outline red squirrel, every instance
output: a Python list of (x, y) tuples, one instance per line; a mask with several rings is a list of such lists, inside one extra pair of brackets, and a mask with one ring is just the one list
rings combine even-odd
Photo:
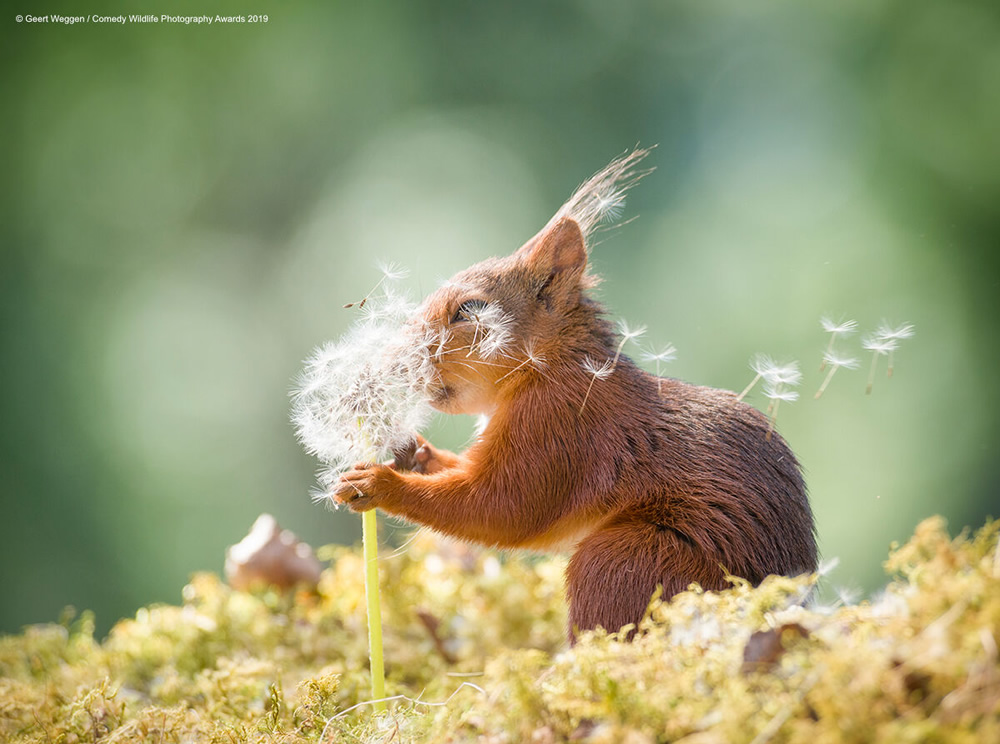
[(489, 424), (461, 455), (439, 449), (424, 440), (394, 464), (360, 464), (343, 474), (332, 497), (357, 512), (375, 508), (453, 537), (498, 548), (572, 552), (567, 571), (570, 641), (578, 631), (602, 627), (610, 632), (640, 621), (658, 585), (666, 599), (696, 582), (705, 589), (724, 589), (727, 573), (759, 584), (768, 574), (793, 575), (815, 571), (817, 558), (813, 519), (798, 462), (785, 441), (770, 430), (767, 418), (730, 392), (650, 375), (620, 352), (620, 337), (588, 292), (597, 282), (588, 272), (587, 239), (602, 217), (620, 206), (625, 189), (641, 175), (633, 167), (648, 151), (638, 150), (614, 162), (585, 183), (541, 231), (510, 256), (487, 259), (459, 273), (423, 302), (414, 321), (436, 332), (432, 406), (445, 413), (486, 414)]

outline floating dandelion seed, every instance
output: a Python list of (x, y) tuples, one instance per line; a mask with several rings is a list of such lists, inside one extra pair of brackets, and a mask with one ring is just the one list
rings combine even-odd
[(648, 351), (643, 354), (643, 359), (646, 361), (664, 363), (675, 361), (677, 353), (677, 348), (671, 343), (669, 343), (659, 352)]
[(391, 324), (402, 324), (413, 312), (414, 306), (406, 294), (394, 288), (390, 285), (385, 285), (373, 301), (374, 290), (369, 295), (367, 304), (358, 306), (364, 320), (380, 323), (384, 321)]
[(801, 383), (801, 374), (797, 362), (793, 361), (785, 364), (777, 364), (770, 356), (763, 354), (756, 354), (751, 359), (749, 367), (755, 372), (755, 376), (747, 386), (737, 397), (737, 401), (741, 401), (753, 388), (763, 378), (765, 395), (771, 400), (766, 413), (770, 418), (770, 425), (766, 440), (770, 441), (772, 429), (776, 420), (778, 404), (783, 400), (792, 401), (798, 398), (799, 394), (786, 388), (796, 386)]
[(393, 262), (379, 261), (375, 264), (383, 274), (385, 280), (397, 280), (405, 278), (409, 275), (409, 269)]
[(601, 195), (595, 195), (594, 208), (597, 214), (597, 218), (598, 222), (614, 222), (620, 217), (624, 209), (625, 201), (625, 191), (613, 191), (609, 193)]
[(580, 415), (582, 413), (594, 384), (597, 379), (602, 379), (610, 375), (616, 367), (620, 358), (623, 347), (628, 341), (633, 340), (643, 335), (647, 331), (646, 326), (641, 326), (634, 328), (630, 327), (626, 321), (620, 320), (618, 326), (622, 337), (617, 347), (613, 359), (606, 361), (599, 366), (591, 357), (585, 357), (582, 363), (582, 368), (593, 376), (580, 409)]
[(427, 344), (417, 331), (404, 324), (412, 307), (402, 302), (398, 296), (391, 296), (386, 307), (372, 308), (367, 317), (355, 323), (339, 341), (329, 343), (318, 349), (306, 362), (292, 396), (292, 418), (298, 438), (309, 453), (318, 457), (325, 465), (319, 476), (323, 490), (320, 499), (328, 498), (341, 473), (355, 463), (379, 461), (408, 444), (430, 415), (427, 386), (433, 375)]
[(913, 336), (915, 332), (915, 327), (911, 324), (906, 323), (894, 328), (883, 322), (876, 330), (876, 335), (881, 338), (886, 339), (894, 339), (899, 340), (909, 338)]
[(360, 308), (363, 308), (373, 293), (387, 280), (391, 281), (405, 278), (408, 274), (408, 270), (396, 264), (389, 262), (379, 262), (377, 265), (382, 274), (381, 278), (378, 281), (366, 295), (359, 301), (348, 303), (342, 306), (345, 308), (350, 308), (356, 305)]
[(428, 349), (433, 349), (431, 353), (435, 361), (440, 362), (447, 351), (446, 344), (451, 340), (453, 333), (449, 327), (445, 326), (435, 331), (429, 328), (427, 330), (427, 345)]
[(629, 189), (653, 169), (640, 170), (636, 167), (649, 153), (651, 149), (635, 149), (612, 162), (581, 185), (552, 218), (546, 228), (554, 225), (564, 218), (568, 217), (576, 221), (585, 238), (589, 237), (599, 225), (617, 220), (624, 209), (625, 197)]
[(505, 355), (513, 340), (512, 328), (513, 324), (513, 317), (506, 313), (497, 304), (488, 304), (475, 311), (472, 317), (474, 328), (474, 336), (469, 348), (468, 357), (475, 351), (484, 359), (489, 360), (499, 355)]
[[(883, 321), (875, 331), (875, 335), (884, 340), (898, 341), (912, 337), (915, 333), (915, 329), (913, 325), (908, 323), (904, 323), (894, 329), (887, 323)], [(894, 357), (895, 346), (888, 352), (888, 362), (887, 377), (893, 377)]]
[(831, 368), (823, 382), (813, 398), (819, 399), (829, 384), (836, 371), (841, 367), (849, 369), (856, 369), (859, 365), (859, 360), (851, 357), (842, 356), (832, 351), (828, 351), (824, 356), (824, 367), (829, 365)]
[(835, 556), (831, 558), (821, 560), (815, 572), (818, 576), (823, 577), (829, 576), (839, 566), (840, 558)]
[(745, 396), (750, 392), (760, 379), (769, 375), (779, 366), (767, 355), (763, 354), (756, 354), (751, 359), (749, 366), (755, 372), (755, 376), (742, 392), (737, 397), (736, 401), (742, 401)]
[(898, 345), (897, 339), (888, 339), (880, 337), (877, 333), (867, 337), (862, 340), (862, 347), (867, 350), (873, 352), (872, 362), (865, 394), (871, 394), (875, 377), (878, 357), (881, 355), (889, 355)]
[(766, 437), (767, 441), (771, 440), (778, 413), (778, 407), (782, 401), (792, 402), (798, 399), (798, 392), (788, 389), (788, 387), (798, 385), (801, 380), (801, 375), (797, 368), (797, 363), (793, 362), (778, 368), (769, 375), (765, 376), (765, 396), (772, 400), (767, 410), (770, 417), (769, 427)]
[(619, 330), (622, 335), (622, 338), (617, 348), (611, 365), (613, 370), (617, 365), (624, 345), (629, 341), (641, 337), (647, 330), (647, 326), (640, 326), (634, 329), (630, 327), (626, 321), (620, 319), (619, 324)]
[(619, 330), (623, 337), (623, 340), (628, 341), (642, 336), (646, 331), (648, 327), (644, 325), (633, 328), (623, 319), (618, 322)]
[(838, 587), (836, 590), (838, 599), (837, 602), (842, 606), (849, 606), (857, 604), (862, 595), (862, 593), (860, 589), (856, 587)]
[(785, 385), (796, 386), (800, 384), (802, 377), (798, 362), (793, 361), (782, 365), (774, 365), (764, 376), (766, 382)]
[(655, 366), (658, 386), (658, 395), (662, 396), (662, 379), (660, 373), (661, 364), (672, 362), (676, 359), (677, 352), (676, 348), (672, 343), (668, 343), (660, 352), (656, 352), (650, 351), (643, 354), (644, 361), (654, 362)]
[(856, 332), (858, 324), (853, 320), (848, 320), (837, 323), (828, 317), (824, 316), (819, 320), (825, 332), (829, 333), (831, 337), (819, 371), (823, 371), (827, 365), (826, 355), (832, 353), (834, 343), (839, 336), (846, 336)]
[(611, 360), (605, 360), (602, 364), (598, 365), (592, 357), (586, 356), (581, 364), (582, 368), (596, 378), (603, 379), (609, 376), (613, 371), (613, 366)]
[(858, 326), (857, 322), (853, 320), (847, 320), (839, 323), (832, 321), (828, 316), (823, 316), (820, 320), (821, 325), (826, 332), (836, 336), (845, 335), (849, 335), (855, 332)]
[(610, 360), (606, 360), (599, 365), (593, 358), (586, 356), (581, 363), (582, 368), (592, 376), (591, 380), (578, 414), (582, 415), (594, 384), (599, 379), (603, 379), (609, 376), (614, 370), (614, 363)]
[(544, 355), (537, 350), (537, 343), (535, 339), (530, 339), (523, 345), (523, 351), (524, 357), (521, 362), (499, 378), (498, 382), (513, 374), (528, 365), (539, 372), (547, 366), (547, 361)]

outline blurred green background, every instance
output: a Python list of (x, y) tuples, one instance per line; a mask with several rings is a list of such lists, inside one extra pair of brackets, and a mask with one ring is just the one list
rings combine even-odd
[[(57, 618), (66, 604), (95, 609), (100, 631), (146, 602), (176, 601), (190, 571), (221, 568), (224, 552), (264, 510), (314, 544), (357, 539), (358, 518), (310, 503), (315, 464), (295, 442), (287, 414), (290, 383), (313, 346), (340, 335), (353, 315), (342, 307), (377, 279), (376, 258), (405, 264), (415, 295), (481, 258), (511, 251), (534, 233), (585, 178), (636, 143), (659, 145), (647, 162), (658, 169), (633, 191), (623, 217), (637, 220), (606, 235), (592, 255), (611, 314), (649, 325), (648, 341), (676, 343), (680, 357), (665, 372), (690, 381), (740, 390), (752, 376), (746, 361), (756, 351), (801, 361), (805, 374), (801, 401), (782, 407), (779, 425), (806, 467), (824, 557), (840, 557), (832, 584), (871, 591), (880, 585), (885, 551), (926, 515), (943, 513), (954, 531), (1000, 512), (997, 310), (1000, 284), (1000, 7), (996, 3), (860, 0), (813, 5), (778, 2), (565, 2), (247, 3), (131, 3), (133, 13), (268, 13), (266, 25), (20, 25), (5, 11), (2, 80), (6, 160), (3, 176), (0, 393), (0, 632)], [(871, 396), (864, 396), (865, 372), (841, 370), (818, 402), (823, 313), (857, 319), (868, 330), (882, 319), (914, 322), (918, 335), (901, 346), (892, 380), (881, 373)], [(442, 446), (461, 447), (469, 422), (439, 420), (430, 434)]]

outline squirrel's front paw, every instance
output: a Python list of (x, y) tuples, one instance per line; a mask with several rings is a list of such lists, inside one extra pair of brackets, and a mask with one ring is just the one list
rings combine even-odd
[(352, 511), (361, 512), (377, 507), (381, 498), (385, 496), (392, 481), (398, 476), (393, 469), (387, 465), (362, 463), (355, 465), (353, 469), (342, 474), (339, 482), (332, 494), (334, 501), (340, 504), (346, 504)]

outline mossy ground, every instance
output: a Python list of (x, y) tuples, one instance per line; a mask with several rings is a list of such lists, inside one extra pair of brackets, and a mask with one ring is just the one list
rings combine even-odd
[(213, 574), (197, 574), (183, 591), (183, 605), (149, 607), (116, 625), (104, 642), (95, 641), (89, 615), (0, 639), (0, 740), (15, 742), (410, 742), (684, 742), (696, 744), (739, 742), (1000, 742), (1000, 554), (997, 522), (951, 540), (939, 518), (923, 522), (910, 542), (894, 551), (885, 565), (893, 579), (878, 600), (832, 608), (800, 604), (810, 581), (773, 577), (756, 589), (738, 582), (725, 592), (688, 591), (669, 602), (655, 602), (633, 643), (602, 633), (586, 635), (573, 650), (565, 646), (561, 561), (500, 561), (494, 556), (419, 541), (381, 561), (388, 687), (394, 699), (387, 714), (375, 715), (368, 704), (368, 680), (362, 564), (357, 550), (328, 549), (331, 564), (315, 593), (233, 592)]

